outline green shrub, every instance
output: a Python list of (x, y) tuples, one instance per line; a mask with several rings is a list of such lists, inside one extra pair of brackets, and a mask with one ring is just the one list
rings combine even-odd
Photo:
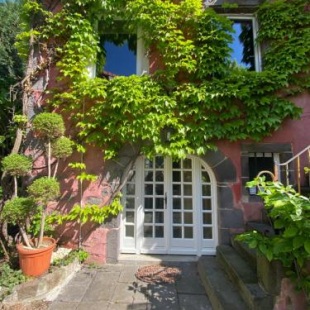
[(19, 224), (25, 221), (27, 217), (36, 212), (36, 206), (33, 199), (28, 197), (15, 197), (10, 200), (6, 201), (0, 216), (1, 219), (6, 220), (10, 223), (15, 224)]
[(59, 138), (52, 143), (52, 156), (56, 157), (57, 158), (66, 158), (70, 156), (72, 154), (73, 150), (73, 141), (66, 137), (63, 136)]
[(11, 154), (2, 159), (3, 172), (4, 170), (12, 176), (23, 176), (30, 172), (32, 168), (32, 160), (28, 157), (24, 155), (18, 154)]
[(34, 131), (39, 137), (50, 140), (53, 140), (60, 137), (64, 134), (65, 129), (64, 122), (60, 114), (44, 112), (39, 114), (38, 114), (33, 121), (33, 129)]
[(60, 187), (59, 183), (56, 179), (47, 177), (42, 177), (38, 179), (37, 179), (28, 187), (28, 191), (29, 195), (33, 198), (36, 203), (41, 206), (46, 206), (48, 202), (55, 200), (60, 194)]

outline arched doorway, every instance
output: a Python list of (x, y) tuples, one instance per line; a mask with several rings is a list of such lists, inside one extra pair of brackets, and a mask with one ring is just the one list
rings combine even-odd
[(134, 172), (124, 188), (124, 209), (122, 214), (121, 235), (121, 253), (134, 253), (196, 255), (214, 255), (218, 240), (216, 181), (213, 172), (205, 162), (197, 157), (191, 156), (181, 160), (174, 160), (168, 157), (157, 156), (151, 160), (142, 157), (138, 159), (135, 165)]

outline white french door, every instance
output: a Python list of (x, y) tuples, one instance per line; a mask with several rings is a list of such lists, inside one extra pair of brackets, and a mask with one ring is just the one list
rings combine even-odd
[(141, 158), (136, 162), (134, 172), (124, 188), (124, 209), (122, 214), (121, 253), (183, 254), (197, 255), (208, 254), (214, 254), (217, 243), (217, 228), (216, 203), (215, 180), (211, 170), (198, 157), (191, 157), (181, 160), (173, 160), (167, 157), (157, 156), (152, 160)]

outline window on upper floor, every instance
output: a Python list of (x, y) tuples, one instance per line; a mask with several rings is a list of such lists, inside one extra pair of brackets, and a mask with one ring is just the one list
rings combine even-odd
[(243, 16), (244, 17), (233, 16), (229, 16), (233, 23), (233, 31), (234, 29), (233, 37), (233, 41), (230, 45), (232, 51), (230, 56), (233, 63), (244, 68), (246, 68), (251, 71), (260, 71), (260, 56), (259, 49), (256, 43), (255, 43), (257, 27), (256, 26), (255, 20), (253, 17), (249, 17)]
[(114, 76), (129, 76), (135, 74), (141, 74), (146, 71), (148, 71), (148, 62), (144, 48), (142, 40), (138, 38), (137, 34), (119, 33), (113, 33), (109, 34), (105, 34), (101, 36), (101, 45), (103, 54), (105, 58), (104, 64), (100, 71), (103, 72), (101, 75), (107, 78), (110, 78)]
[(128, 34), (116, 34), (114, 35), (110, 35), (103, 37), (102, 44), (104, 49), (105, 59), (104, 69), (104, 74), (111, 75), (111, 76), (116, 75), (128, 76), (137, 73), (137, 36)]

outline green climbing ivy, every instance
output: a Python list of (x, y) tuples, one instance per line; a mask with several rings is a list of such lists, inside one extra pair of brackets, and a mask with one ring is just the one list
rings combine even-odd
[[(309, 48), (310, 44), (309, 17), (305, 0), (265, 2), (257, 11), (260, 27), (258, 38), (260, 42), (267, 42), (268, 46), (264, 52), (264, 72), (251, 72), (233, 65), (229, 59), (232, 26), (229, 19), (216, 13), (212, 8), (203, 9), (201, 0), (165, 1), (127, 0), (89, 1), (64, 0), (62, 9), (53, 14), (44, 11), (35, 0), (26, 0), (24, 9), (28, 11), (27, 17), (33, 10), (46, 21), (35, 29), (38, 42), (48, 42), (56, 52), (54, 58), (66, 85), (66, 92), (62, 88), (54, 89), (50, 102), (60, 110), (72, 113), (72, 122), (77, 125), (76, 135), (81, 141), (103, 147), (106, 158), (114, 157), (125, 142), (141, 145), (141, 152), (147, 155), (159, 154), (183, 157), (187, 154), (202, 154), (219, 140), (226, 139), (233, 141), (247, 139), (259, 140), (279, 127), (285, 118), (297, 118), (302, 111), (290, 101), (290, 96), (309, 88)], [(89, 77), (87, 67), (95, 63), (100, 51), (99, 44), (101, 35), (118, 26), (122, 15), (122, 27), (133, 34), (138, 29), (150, 54), (157, 53), (160, 59), (160, 68), (152, 75), (117, 77), (111, 80)], [(162, 136), (167, 128), (171, 133), (169, 141)]]

